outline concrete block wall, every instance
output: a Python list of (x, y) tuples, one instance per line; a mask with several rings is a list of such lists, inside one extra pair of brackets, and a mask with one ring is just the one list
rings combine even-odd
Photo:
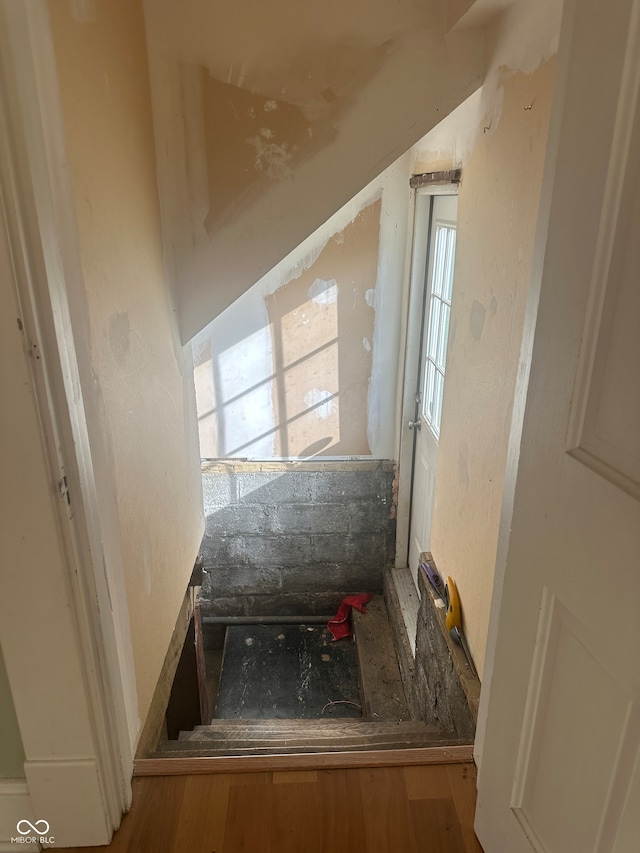
[(393, 564), (395, 548), (395, 507), (393, 503), (394, 462), (376, 460), (328, 461), (318, 462), (266, 462), (218, 461), (202, 465), (206, 528), (201, 548), (205, 573), (201, 593), (203, 615), (263, 615), (320, 614), (333, 612), (344, 595), (356, 592), (381, 592), (384, 568)]

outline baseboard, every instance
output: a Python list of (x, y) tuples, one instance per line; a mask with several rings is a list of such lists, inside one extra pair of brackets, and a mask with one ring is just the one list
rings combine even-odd
[(107, 824), (102, 790), (96, 761), (91, 758), (72, 758), (63, 760), (25, 761), (25, 771), (32, 811), (36, 820), (48, 822), (51, 841), (47, 846), (60, 847), (77, 847), (105, 845), (111, 841), (112, 829)]
[[(26, 779), (0, 779), (0, 853), (7, 853), (18, 849), (16, 845), (11, 843), (11, 838), (18, 836), (17, 827), (18, 821), (25, 820), (34, 821), (30, 797)], [(40, 849), (39, 845), (29, 845), (30, 849)]]

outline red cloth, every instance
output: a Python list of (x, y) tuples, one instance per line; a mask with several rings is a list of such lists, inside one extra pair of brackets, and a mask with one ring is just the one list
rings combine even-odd
[(366, 605), (373, 597), (369, 594), (358, 594), (346, 596), (342, 601), (335, 616), (329, 622), (327, 626), (335, 641), (352, 635), (349, 619), (351, 608), (354, 607), (363, 613), (367, 613)]

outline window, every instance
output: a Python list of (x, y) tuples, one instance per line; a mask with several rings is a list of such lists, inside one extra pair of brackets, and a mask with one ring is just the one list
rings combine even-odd
[(450, 318), (455, 253), (456, 231), (454, 227), (437, 224), (434, 245), (433, 269), (429, 300), (428, 329), (425, 357), (424, 382), (422, 401), (422, 414), (437, 439), (440, 433), (446, 357)]

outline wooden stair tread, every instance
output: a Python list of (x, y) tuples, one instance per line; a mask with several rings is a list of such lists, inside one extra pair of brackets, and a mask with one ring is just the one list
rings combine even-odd
[(319, 736), (309, 733), (302, 735), (292, 732), (274, 735), (268, 732), (261, 734), (244, 735), (238, 734), (185, 733), (177, 742), (240, 743), (271, 743), (298, 742), (329, 743), (341, 738), (345, 740), (376, 740), (390, 742), (401, 740), (422, 740), (430, 738), (443, 738), (443, 732), (425, 730), (421, 732), (408, 732), (400, 730), (396, 732), (361, 734), (346, 734), (342, 733), (331, 736)]
[(180, 751), (191, 749), (266, 749), (270, 751), (278, 751), (282, 748), (293, 748), (299, 751), (312, 748), (323, 749), (339, 748), (343, 750), (360, 747), (365, 748), (397, 748), (408, 745), (414, 746), (429, 745), (436, 743), (449, 743), (453, 740), (450, 736), (427, 734), (422, 736), (396, 737), (398, 738), (370, 737), (350, 738), (344, 737), (334, 740), (306, 738), (302, 739), (294, 738), (276, 740), (266, 739), (221, 739), (217, 740), (205, 739), (191, 739), (161, 742), (157, 748), (157, 752)]
[[(272, 732), (285, 734), (289, 732), (302, 735), (307, 731), (316, 736), (336, 736), (340, 734), (372, 734), (378, 732), (422, 732), (429, 731), (436, 733), (441, 730), (436, 726), (430, 726), (420, 721), (369, 721), (346, 719), (283, 719), (233, 720), (219, 719), (206, 726), (195, 726), (193, 733), (204, 732), (210, 733), (223, 732), (228, 734), (233, 732), (254, 733)], [(186, 735), (192, 732), (184, 732), (180, 735)]]
[(352, 613), (352, 622), (358, 660), (361, 694), (364, 702), (363, 715), (368, 720), (410, 720), (410, 714), (406, 700), (385, 604), (383, 596), (374, 596), (367, 605), (367, 613), (363, 614), (354, 609)]
[(416, 721), (368, 722), (357, 720), (282, 720), (216, 720), (212, 726), (201, 726), (193, 731), (181, 732), (179, 740), (165, 741), (159, 744), (155, 753), (157, 757), (182, 757), (230, 755), (260, 755), (380, 750), (460, 745), (460, 741), (435, 726)]
[(154, 757), (162, 758), (177, 757), (229, 755), (262, 755), (335, 752), (369, 751), (465, 745), (467, 743), (454, 738), (443, 736), (432, 736), (428, 737), (388, 740), (356, 738), (343, 738), (333, 741), (314, 742), (310, 741), (252, 743), (243, 741), (237, 742), (220, 743), (207, 741), (173, 741), (160, 743)]

